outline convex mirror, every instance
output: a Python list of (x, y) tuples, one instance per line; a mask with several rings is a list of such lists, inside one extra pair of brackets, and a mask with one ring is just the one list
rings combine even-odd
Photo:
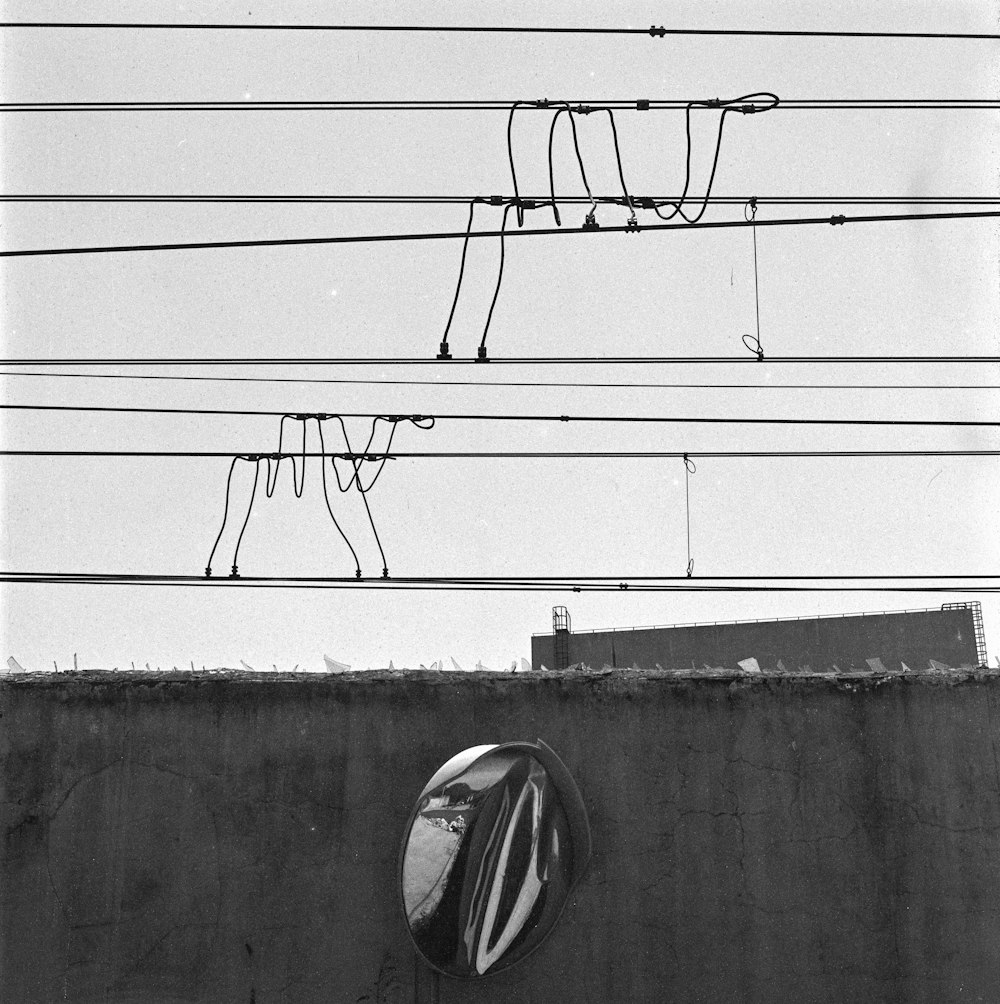
[(427, 782), (409, 819), (400, 854), (400, 890), (404, 914), (416, 949), (427, 963), (445, 975), (475, 979), (508, 968), (537, 948), (555, 925), (591, 854), (591, 841), (585, 806), (571, 775), (556, 754), (541, 741), (472, 746), (448, 760)]

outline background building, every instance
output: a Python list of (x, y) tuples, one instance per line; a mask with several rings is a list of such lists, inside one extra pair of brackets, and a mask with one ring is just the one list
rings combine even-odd
[(553, 633), (532, 636), (532, 668), (562, 669), (578, 664), (596, 668), (609, 667), (698, 670), (718, 668), (788, 672), (840, 672), (854, 670), (903, 671), (984, 666), (987, 660), (980, 602), (945, 604), (939, 608), (764, 621), (745, 621), (573, 632), (567, 608), (553, 608)]

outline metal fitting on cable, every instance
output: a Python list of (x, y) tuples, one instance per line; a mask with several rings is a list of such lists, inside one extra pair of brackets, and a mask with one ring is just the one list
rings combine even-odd
[(382, 573), (382, 578), (384, 579), (388, 579), (389, 575), (388, 568), (384, 566)]
[(445, 340), (440, 343), (440, 350), (436, 358), (439, 360), (448, 360), (452, 359), (449, 349), (449, 343)]
[(488, 203), (492, 206), (502, 206), (504, 203), (504, 197), (497, 195), (489, 197)]
[(477, 358), (476, 362), (488, 362), (490, 361), (487, 355), (486, 345), (480, 345), (478, 349)]
[(664, 37), (666, 34), (666, 30), (664, 26), (657, 27), (654, 25), (649, 28), (649, 33), (651, 37)]
[(356, 572), (355, 573), (356, 579), (360, 580), (362, 576), (360, 568), (356, 568)]
[(229, 578), (239, 578), (238, 568), (236, 564), (233, 564), (231, 572)]
[(829, 221), (831, 225), (843, 225), (846, 221), (846, 216), (842, 215), (832, 215)]
[(210, 566), (206, 566), (205, 571), (205, 577), (207, 578), (211, 578), (212, 574), (212, 569)]
[(634, 212), (633, 213), (626, 222), (626, 233), (631, 232), (639, 232), (639, 224)]
[(650, 99), (637, 99), (636, 104), (636, 111), (646, 111), (650, 110)]
[(596, 214), (593, 210), (586, 215), (582, 229), (587, 230), (595, 230), (600, 228), (598, 223), (596, 220)]

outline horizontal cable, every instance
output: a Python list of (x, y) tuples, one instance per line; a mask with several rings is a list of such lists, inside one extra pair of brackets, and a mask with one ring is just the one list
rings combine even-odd
[(982, 457), (1000, 456), (1000, 450), (881, 450), (859, 451), (603, 451), (537, 451), (449, 452), (332, 452), (321, 453), (300, 451), (293, 453), (255, 450), (195, 451), (136, 450), (128, 451), (88, 450), (19, 450), (1, 449), (0, 456), (158, 458), (228, 458), (241, 457), (247, 459), (337, 458), (346, 460), (419, 459), (560, 459), (583, 458), (626, 459), (649, 458), (750, 458), (799, 457), (921, 457), (944, 456)]
[(0, 371), (0, 377), (22, 377), (126, 380), (222, 382), (281, 384), (432, 386), (452, 386), (486, 388), (527, 387), (531, 388), (668, 389), (712, 390), (716, 389), (841, 391), (870, 390), (966, 391), (973, 390), (998, 391), (1000, 385), (886, 384), (833, 384), (681, 383), (500, 381), (409, 380), (377, 379), (274, 377), (253, 377), (140, 374), (41, 373), (18, 371)]
[[(118, 358), (97, 357), (83, 358), (1, 358), (0, 366), (42, 366), (53, 365), (78, 366), (111, 365), (166, 366), (184, 365), (203, 366), (263, 365), (272, 366), (295, 365), (435, 365), (448, 367), (467, 364), (550, 365), (608, 365), (743, 364), (758, 365), (760, 360), (749, 356), (683, 356), (677, 357), (602, 356), (598, 357), (491, 357), (487, 360), (474, 357), (445, 360), (418, 357), (398, 358), (356, 357), (275, 357), (157, 358), (146, 357)], [(1000, 356), (767, 356), (767, 364), (934, 364), (1000, 364)]]
[[(509, 111), (515, 105), (526, 111), (551, 111), (554, 103), (546, 100), (527, 102), (517, 98), (508, 100), (390, 100), (386, 101), (312, 100), (154, 101), (112, 102), (0, 102), (0, 113), (158, 112), (324, 112)], [(991, 111), (1000, 109), (1000, 99), (883, 99), (783, 99), (773, 108), (785, 110), (840, 110), (863, 111), (899, 110), (980, 110)], [(555, 104), (588, 113), (595, 110), (640, 111), (719, 111), (718, 99), (691, 98), (687, 99), (654, 99), (583, 101), (576, 99), (561, 99)]]
[[(124, 194), (12, 193), (0, 195), (0, 202), (85, 203), (258, 204), (410, 204), (414, 205), (488, 203), (492, 199), (499, 199), (503, 203), (513, 203), (515, 196), (366, 195), (196, 194)], [(758, 204), (789, 205), (862, 205), (994, 205), (1000, 203), (1000, 195), (986, 196), (710, 196), (697, 199), (712, 205), (728, 204), (744, 206), (753, 198)], [(558, 196), (555, 201), (560, 204), (589, 204), (628, 205), (624, 196), (595, 196), (591, 197)], [(636, 196), (631, 197), (636, 204), (643, 200), (675, 204), (683, 199), (678, 195)], [(541, 196), (519, 196), (524, 202), (551, 203), (551, 195)]]
[[(385, 589), (471, 591), (567, 592), (861, 592), (991, 593), (1000, 592), (1000, 586), (991, 581), (997, 577), (960, 577), (924, 576), (926, 584), (896, 585), (900, 581), (913, 581), (906, 576), (881, 579), (869, 577), (845, 577), (841, 581), (869, 583), (864, 585), (835, 584), (830, 580), (802, 577), (807, 582), (821, 584), (787, 584), (789, 579), (760, 577), (752, 582), (734, 576), (720, 581), (686, 578), (671, 580), (645, 581), (641, 579), (602, 580), (562, 579), (535, 580), (520, 578), (465, 579), (447, 578), (318, 578), (248, 577), (209, 578), (187, 575), (150, 575), (24, 572), (0, 571), (0, 582), (36, 584), (176, 586), (205, 587)], [(956, 580), (946, 585), (942, 580)]]
[[(974, 427), (1000, 427), (1000, 421), (956, 420), (801, 418), (650, 416), (543, 414), (429, 413), (403, 416), (416, 420), (488, 421), (617, 423), (774, 425), (873, 426)], [(0, 410), (134, 414), (261, 416), (278, 417), (289, 415), (290, 410), (225, 409), (122, 406), (98, 406), (0, 403)], [(298, 414), (298, 418), (372, 418), (385, 417), (385, 412), (338, 412), (334, 415), (319, 413)]]
[(829, 217), (714, 221), (676, 224), (668, 223), (570, 228), (550, 228), (393, 234), (377, 234), (331, 237), (233, 241), (219, 241), (30, 249), (0, 252), (0, 257), (16, 257), (233, 248), (300, 246), (390, 242), (481, 238), (600, 234), (615, 233), (635, 234), (647, 231), (653, 231), (818, 225), (841, 225), (849, 223), (880, 223), (937, 220), (982, 219), (1000, 217), (1000, 211), (892, 214), (851, 216), (837, 215)]
[(656, 38), (668, 36), (709, 36), (827, 38), (918, 39), (1000, 40), (1000, 35), (992, 33), (830, 30), (669, 28), (653, 25), (648, 28), (564, 26), (403, 25), (242, 23), (196, 22), (75, 22), (22, 21), (18, 22), (0, 22), (0, 28), (124, 30), (301, 31), (314, 31), (352, 33), (384, 33), (547, 34), (645, 36)]

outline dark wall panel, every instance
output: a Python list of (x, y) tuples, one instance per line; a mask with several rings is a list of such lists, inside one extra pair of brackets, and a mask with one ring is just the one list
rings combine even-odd
[[(0, 751), (4, 780), (0, 999), (15, 1002), (476, 1002), (761, 1001), (906, 1001), (995, 1000), (1000, 974), (1000, 676), (962, 674), (839, 680), (804, 678), (680, 678), (624, 671), (604, 674), (374, 674), (317, 678), (169, 678), (118, 674), (4, 678), (0, 684)], [(595, 838), (592, 863), (550, 940), (518, 968), (475, 984), (439, 980), (416, 965), (396, 899), (396, 860), (402, 829), (421, 786), (447, 757), (469, 744), (541, 737), (558, 752), (581, 785)]]

